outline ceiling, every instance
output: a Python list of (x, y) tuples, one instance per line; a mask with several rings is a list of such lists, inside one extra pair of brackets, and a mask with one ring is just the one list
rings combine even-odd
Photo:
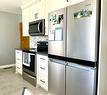
[(23, 5), (31, 2), (35, 0), (0, 0), (0, 11), (9, 12), (19, 14), (21, 14), (21, 6)]

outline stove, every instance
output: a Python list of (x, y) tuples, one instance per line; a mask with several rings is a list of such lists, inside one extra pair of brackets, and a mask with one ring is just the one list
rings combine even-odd
[(37, 67), (36, 56), (37, 52), (48, 52), (48, 42), (43, 41), (39, 41), (38, 43), (37, 41), (37, 48), (35, 48), (23, 49), (23, 78), (33, 85), (36, 86), (37, 76)]

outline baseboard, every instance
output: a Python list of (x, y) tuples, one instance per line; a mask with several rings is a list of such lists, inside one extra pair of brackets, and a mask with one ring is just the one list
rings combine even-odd
[(14, 67), (16, 65), (14, 64), (9, 64), (11, 65), (6, 65), (0, 66), (0, 69), (11, 67)]

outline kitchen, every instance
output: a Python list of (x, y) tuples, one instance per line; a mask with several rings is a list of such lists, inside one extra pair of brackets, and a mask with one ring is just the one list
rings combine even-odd
[[(48, 54), (49, 60), (48, 67), (49, 71), (47, 76), (49, 80), (46, 82), (48, 85), (48, 90), (50, 94), (59, 95), (67, 94), (67, 95), (75, 93), (74, 95), (78, 95), (78, 93), (81, 93), (81, 95), (85, 95), (89, 93), (89, 95), (105, 95), (106, 93), (106, 41), (106, 36), (105, 38), (106, 32), (106, 17), (106, 13), (105, 9), (107, 2), (104, 0), (100, 2), (103, 2), (98, 4), (100, 5), (101, 3), (101, 20), (99, 13), (97, 13), (97, 10), (92, 10), (93, 7), (89, 9), (88, 14), (84, 15), (79, 15), (84, 12), (85, 14), (88, 10), (83, 10), (82, 6), (82, 2), (87, 2), (92, 0), (85, 0), (87, 1), (82, 0), (78, 1), (74, 0), (70, 1), (62, 0), (55, 1), (57, 0), (43, 0), (35, 3), (35, 2), (22, 6), (22, 10), (23, 30), (23, 36), (29, 36), (29, 22), (32, 22), (36, 20), (43, 19), (45, 18), (45, 36), (39, 36), (33, 37), (35, 36), (30, 36), (30, 48), (37, 48), (37, 43), (40, 41), (47, 41), (48, 39), (48, 46), (49, 44), (48, 50)], [(84, 19), (92, 18), (90, 21), (90, 26), (86, 27), (88, 26), (86, 24), (88, 23), (81, 23), (84, 25), (78, 25), (82, 22), (76, 22), (80, 19)], [(71, 32), (70, 31), (69, 33), (71, 26), (73, 30), (78, 31), (78, 28), (81, 32), (82, 31), (80, 34), (82, 36), (78, 36), (78, 34)], [(97, 34), (95, 32), (91, 32), (95, 27), (101, 32)], [(72, 68), (76, 66), (78, 68), (82, 68), (83, 70), (90, 71), (90, 73), (84, 72), (80, 69), (78, 69)], [(85, 36), (82, 32), (85, 33), (86, 29), (90, 30), (89, 31), (89, 35), (88, 33), (86, 37)], [(72, 18), (74, 15), (75, 29), (72, 22), (69, 21), (73, 21), (73, 19), (70, 20), (71, 16)], [(80, 82), (79, 78), (80, 78), (82, 73), (83, 75), (83, 79), (80, 84)], [(61, 65), (55, 63), (59, 63), (64, 65), (65, 66), (61, 66), (61, 68), (57, 69), (57, 65), (59, 68), (60, 66)], [(58, 15), (59, 17), (58, 21), (56, 21), (56, 19)], [(64, 31), (66, 30), (66, 26), (67, 28), (67, 35)], [(88, 40), (90, 44), (83, 44), (87, 42)], [(84, 42), (81, 42), (80, 38), (84, 40)], [(67, 90), (67, 87), (71, 88), (73, 89)], [(101, 23), (93, 24), (98, 21), (99, 22)], [(86, 28), (84, 29), (80, 28), (84, 26)], [(66, 19), (64, 18), (67, 18), (67, 26), (66, 25)], [(79, 88), (75, 85), (80, 85), (80, 87)], [(60, 12), (63, 7), (64, 8), (61, 13)], [(75, 63), (79, 63), (79, 65), (75, 65)], [(88, 64), (89, 68), (85, 68)], [(44, 79), (43, 75), (39, 75)], [(86, 86), (84, 82), (86, 82), (88, 86)], [(69, 40), (70, 36), (73, 39)], [(73, 14), (69, 12), (73, 12), (75, 14)], [(60, 28), (64, 26), (64, 29)], [(92, 50), (89, 53), (88, 50)], [(80, 74), (77, 76), (76, 78), (76, 74)], [(72, 81), (70, 82), (70, 86), (68, 81)], [(60, 87), (57, 89), (54, 87)], [(87, 8), (90, 4), (86, 6)], [(78, 10), (80, 11), (76, 11), (76, 8)], [(67, 44), (66, 41), (66, 40), (63, 39), (67, 39)], [(83, 46), (87, 47), (85, 49)], [(73, 51), (71, 56), (71, 51)], [(82, 54), (84, 56), (79, 56)], [(59, 10), (59, 12), (57, 11), (54, 10)], [(78, 84), (73, 84), (73, 83), (77, 83)], [(94, 93), (98, 92), (98, 94)], [(51, 73), (54, 72), (55, 74)], [(61, 85), (57, 84), (60, 83)], [(71, 90), (76, 89), (73, 91)], [(93, 1), (94, 2), (98, 0)], [(97, 9), (99, 8), (100, 9), (98, 6)], [(60, 73), (63, 72), (63, 74)], [(87, 78), (87, 80), (84, 79)], [(43, 79), (42, 82), (44, 82)], [(70, 6), (72, 7), (67, 7)], [(74, 8), (75, 10), (72, 9)], [(93, 40), (96, 39), (98, 40)], [(73, 45), (74, 47), (71, 46)], [(77, 48), (80, 47), (79, 49)], [(88, 57), (87, 55), (88, 52)], [(83, 59), (86, 58), (85, 60)], [(62, 75), (64, 76), (59, 76)], [(66, 74), (66, 79), (65, 77)], [(95, 77), (94, 79), (92, 78)], [(53, 90), (56, 89), (55, 91)], [(100, 37), (99, 36), (100, 33)], [(37, 75), (38, 76), (38, 72)], [(37, 78), (38, 81), (38, 77)]]

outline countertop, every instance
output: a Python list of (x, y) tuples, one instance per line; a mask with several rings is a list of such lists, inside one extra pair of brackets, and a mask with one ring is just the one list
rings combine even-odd
[(36, 50), (34, 51), (30, 51), (35, 48), (24, 49), (26, 48), (15, 48), (15, 50), (21, 50), (27, 52), (34, 52), (41, 55), (48, 56), (48, 51), (46, 52), (47, 51), (43, 52), (37, 52)]
[(15, 48), (15, 50), (29, 50), (26, 48)]

